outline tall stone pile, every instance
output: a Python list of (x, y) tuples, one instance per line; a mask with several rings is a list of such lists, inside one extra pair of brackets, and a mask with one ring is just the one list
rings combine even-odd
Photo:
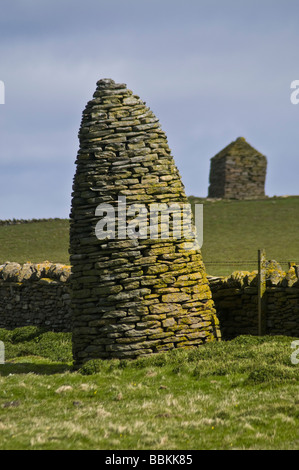
[[(172, 158), (165, 134), (161, 129), (158, 119), (146, 105), (123, 84), (118, 84), (108, 78), (97, 82), (96, 91), (84, 110), (79, 134), (80, 146), (77, 156), (72, 198), (70, 237), (70, 250), (72, 273), (70, 280), (73, 316), (73, 352), (75, 368), (93, 358), (131, 358), (179, 347), (193, 347), (205, 342), (219, 339), (219, 327), (200, 250), (190, 233), (180, 238), (169, 229), (170, 236), (164, 238), (164, 228), (162, 221), (155, 236), (150, 230), (150, 217), (153, 204), (166, 205), (179, 204), (178, 214), (188, 202), (179, 173)], [(172, 229), (177, 220), (174, 212), (172, 216)]]
[(251, 146), (243, 137), (239, 137), (211, 159), (210, 174), (210, 184), (208, 193), (208, 197), (213, 198), (244, 199), (252, 199), (265, 197), (265, 183), (267, 167), (267, 158)]

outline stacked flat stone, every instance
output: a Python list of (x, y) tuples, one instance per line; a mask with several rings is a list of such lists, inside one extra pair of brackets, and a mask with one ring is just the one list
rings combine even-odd
[(239, 137), (211, 159), (210, 174), (210, 184), (208, 194), (209, 198), (247, 199), (265, 198), (265, 183), (267, 167), (267, 158), (251, 146), (243, 137)]
[(68, 285), (71, 269), (71, 267), (60, 264), (56, 264), (46, 261), (42, 263), (34, 264), (28, 262), (22, 265), (15, 262), (7, 262), (0, 266), (0, 328), (11, 329), (27, 326), (34, 326), (57, 332), (71, 332), (72, 328), (72, 316), (70, 306), (70, 297)]
[(78, 367), (88, 360), (99, 358), (132, 358), (180, 347), (193, 347), (205, 342), (219, 339), (219, 327), (199, 247), (186, 249), (188, 238), (149, 239), (141, 237), (118, 239), (117, 235), (113, 238), (99, 239), (95, 232), (97, 223), (100, 219), (96, 215), (96, 207), (104, 203), (112, 205), (117, 212), (118, 197), (126, 197), (126, 204), (143, 204), (148, 208), (155, 203), (178, 203), (182, 205), (188, 202), (180, 176), (170, 152), (165, 134), (162, 130), (158, 120), (149, 108), (123, 84), (118, 84), (110, 79), (103, 79), (97, 82), (97, 89), (84, 110), (79, 134), (80, 146), (77, 156), (70, 219), (70, 251), (72, 274), (70, 279), (73, 317), (73, 344), (74, 366)]
[[(229, 276), (214, 278), (209, 277), (212, 293), (221, 327), (221, 332), (223, 340), (230, 340), (240, 335), (259, 335), (258, 316), (258, 272), (236, 271)], [(266, 290), (263, 296), (263, 334), (272, 335), (281, 335), (299, 337), (299, 267), (294, 264), (286, 273), (274, 259), (265, 263)]]

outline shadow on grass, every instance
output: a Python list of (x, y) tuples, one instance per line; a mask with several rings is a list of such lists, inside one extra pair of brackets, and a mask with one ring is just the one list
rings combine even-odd
[(21, 374), (25, 374), (48, 375), (61, 374), (74, 371), (72, 364), (58, 363), (44, 363), (22, 362), (16, 362), (18, 363), (10, 362), (5, 363), (0, 365), (0, 376), (16, 375)]

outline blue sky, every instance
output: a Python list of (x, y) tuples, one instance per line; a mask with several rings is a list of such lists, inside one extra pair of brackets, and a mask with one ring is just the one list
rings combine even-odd
[(143, 99), (159, 119), (180, 172), (188, 195), (207, 196), (210, 159), (232, 141), (241, 136), (268, 158), (266, 193), (272, 195), (299, 194), (299, 105), (290, 103), (291, 81), (299, 79), (299, 0), (98, 0), (2, 0), (0, 15), (0, 79), (5, 83), (5, 104), (0, 104), (0, 219), (16, 218), (69, 217), (72, 183), (79, 144), (77, 136), (84, 107), (93, 94), (98, 78), (110, 78), (122, 83)]

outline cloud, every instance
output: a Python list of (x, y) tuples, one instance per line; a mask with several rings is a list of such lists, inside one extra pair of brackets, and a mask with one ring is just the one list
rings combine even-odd
[[(297, 26), (299, 7), (297, 1), (289, 0), (287, 5), (279, 0), (264, 1), (216, 0), (187, 1), (175, 0), (152, 1), (88, 0), (79, 3), (72, 0), (52, 1), (15, 0), (2, 7), (0, 22), (1, 39), (0, 44), (1, 64), (0, 79), (5, 82), (6, 104), (0, 106), (0, 203), (0, 218), (23, 211), (35, 217), (62, 212), (68, 217), (68, 199), (64, 188), (70, 189), (78, 144), (78, 133), (83, 109), (93, 93), (98, 79), (108, 77), (124, 83), (144, 100), (161, 121), (188, 193), (206, 196), (208, 184), (209, 159), (232, 140), (241, 135), (269, 157), (269, 176), (268, 189), (273, 195), (278, 191), (295, 194), (297, 190), (299, 106), (291, 105), (289, 87), (292, 80), (298, 79), (296, 46), (299, 34)], [(60, 181), (55, 190), (55, 198), (42, 198), (43, 205), (36, 198), (36, 184), (40, 184), (40, 194), (53, 191), (53, 181)], [(280, 159), (287, 159), (290, 170), (288, 177), (280, 171)], [(15, 197), (6, 190), (13, 186)]]

